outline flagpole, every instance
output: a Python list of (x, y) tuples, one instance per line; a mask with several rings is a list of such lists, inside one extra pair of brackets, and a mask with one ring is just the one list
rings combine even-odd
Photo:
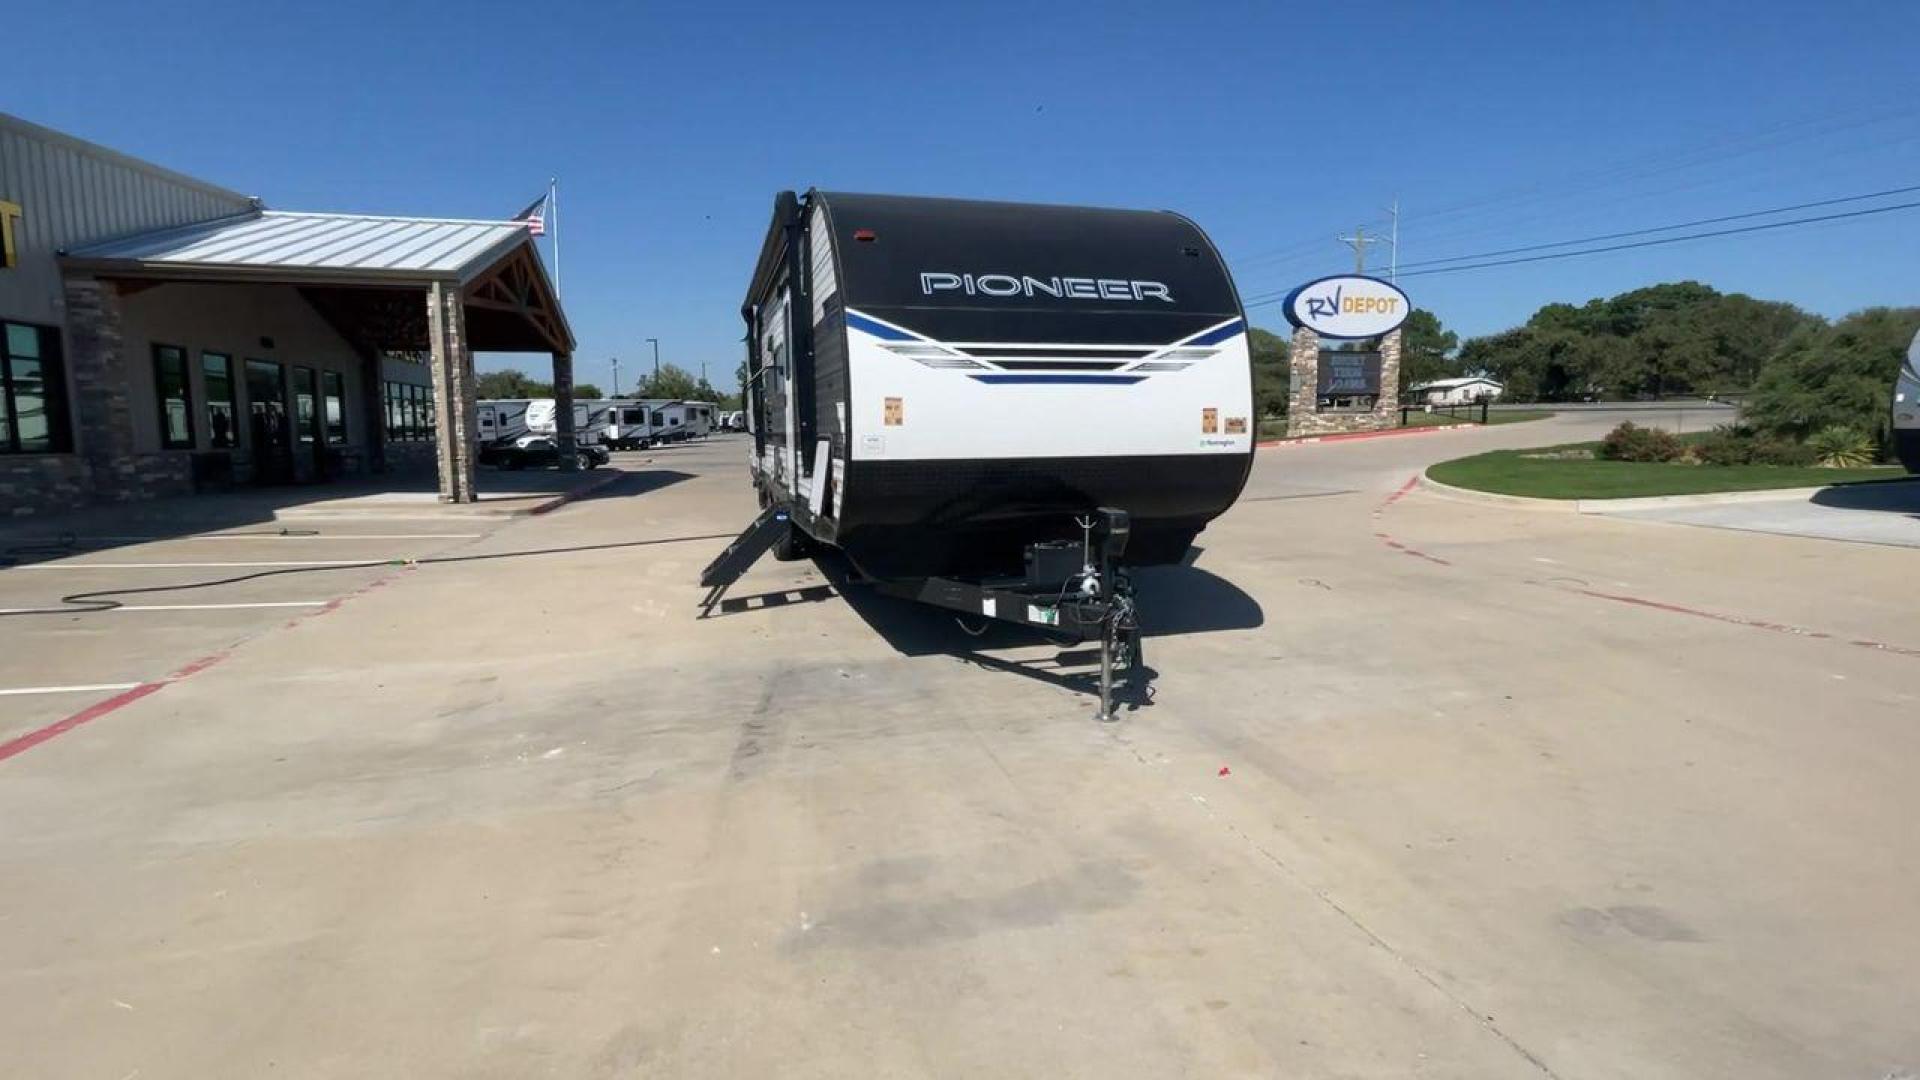
[(550, 214), (553, 222), (554, 281), (556, 300), (562, 299), (560, 234), (558, 224), (557, 191), (557, 178), (550, 178), (549, 199)]

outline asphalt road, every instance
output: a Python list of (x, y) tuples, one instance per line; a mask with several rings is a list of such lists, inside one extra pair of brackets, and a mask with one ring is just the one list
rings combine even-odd
[[(695, 620), (696, 572), (753, 513), (738, 438), (661, 452), (599, 496), (446, 545), (457, 560), (405, 567), (291, 599), (339, 598), (321, 615), (251, 624), (209, 664), (122, 705), (71, 723), (0, 763), (0, 1039), (11, 1076), (1007, 1076), (1888, 1077), (1920, 1069), (1920, 871), (1913, 862), (1920, 636), (1905, 549), (1585, 517), (1449, 500), (1407, 485), (1425, 463), (1480, 449), (1597, 437), (1613, 420), (1586, 415), (1490, 429), (1261, 450), (1245, 499), (1204, 534), (1195, 566), (1143, 575), (1152, 703), (1098, 725), (1072, 665), (1025, 639), (970, 639), (940, 614), (838, 587), (811, 564), (762, 563), (715, 618)], [(1, 623), (0, 690), (43, 679), (151, 679), (149, 669), (79, 664), (75, 634), (98, 661), (159, 649), (216, 613), (154, 612)], [(5, 606), (57, 596), (69, 574), (0, 570)]]

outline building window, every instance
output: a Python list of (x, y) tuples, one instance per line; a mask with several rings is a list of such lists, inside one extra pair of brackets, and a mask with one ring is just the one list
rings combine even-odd
[(330, 445), (339, 446), (348, 443), (347, 423), (345, 417), (345, 389), (344, 374), (337, 371), (323, 371), (322, 376), (323, 396), (323, 418), (326, 442)]
[(154, 375), (159, 414), (159, 427), (161, 446), (166, 449), (192, 449), (195, 443), (191, 417), (190, 382), (186, 350), (176, 346), (157, 344), (153, 346)]
[(0, 326), (0, 453), (39, 453), (68, 451), (71, 447), (64, 396), (65, 382), (57, 332), (51, 328), (8, 322)]
[(435, 436), (434, 410), (431, 387), (415, 384), (389, 382), (384, 385), (387, 416), (388, 442), (432, 441)]
[(237, 425), (237, 406), (231, 357), (224, 354), (202, 351), (202, 376), (211, 446), (217, 449), (230, 449), (238, 445)]

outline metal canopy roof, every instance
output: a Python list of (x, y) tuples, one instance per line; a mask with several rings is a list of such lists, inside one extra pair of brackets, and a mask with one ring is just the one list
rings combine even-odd
[(224, 277), (270, 276), (279, 279), (381, 282), (439, 280), (463, 282), (487, 269), (518, 244), (532, 242), (524, 223), (274, 211), (258, 212), (86, 245), (66, 253), (70, 263), (153, 272), (182, 272)]

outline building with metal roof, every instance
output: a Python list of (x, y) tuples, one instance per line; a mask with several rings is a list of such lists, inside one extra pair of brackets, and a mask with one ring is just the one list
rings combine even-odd
[(444, 500), (476, 498), (473, 351), (544, 351), (553, 359), (557, 396), (570, 397), (573, 337), (531, 235), (521, 222), (279, 211), (245, 196), (0, 113), (0, 220), (6, 244), (0, 270), (0, 510), (8, 514), (251, 483), (303, 483), (437, 465)]
[(458, 280), (473, 268), (487, 265), (529, 237), (523, 224), (507, 222), (257, 210), (240, 215), (111, 239), (68, 250), (69, 265), (136, 263), (145, 269), (210, 275), (265, 270), (323, 280), (345, 278), (372, 280), (433, 279)]

